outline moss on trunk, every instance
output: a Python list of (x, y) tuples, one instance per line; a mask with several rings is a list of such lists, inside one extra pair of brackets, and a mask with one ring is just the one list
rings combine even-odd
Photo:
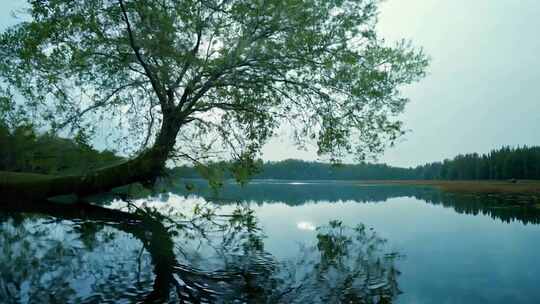
[(0, 195), (3, 199), (21, 201), (41, 201), (54, 196), (65, 195), (75, 195), (79, 197), (108, 191), (113, 188), (137, 182), (145, 182), (152, 181), (161, 174), (170, 153), (175, 146), (177, 134), (182, 124), (182, 120), (177, 117), (172, 113), (164, 113), (164, 118), (160, 131), (152, 148), (147, 150), (135, 158), (113, 166), (103, 168), (80, 175), (64, 176), (54, 176), (26, 173), (0, 172)]
[(150, 181), (159, 175), (165, 164), (168, 153), (160, 149), (149, 150), (138, 157), (115, 166), (104, 168), (81, 175), (65, 176), (54, 176), (26, 173), (0, 172), (0, 194), (4, 199), (29, 201), (42, 200), (59, 195), (74, 194), (78, 196), (82, 196), (109, 191), (112, 188), (136, 182), (141, 182)]

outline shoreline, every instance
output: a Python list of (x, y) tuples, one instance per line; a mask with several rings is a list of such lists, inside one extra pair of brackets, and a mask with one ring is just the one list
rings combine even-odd
[(432, 186), (446, 192), (463, 193), (482, 193), (487, 194), (491, 193), (496, 194), (526, 194), (531, 195), (533, 194), (540, 195), (540, 180), (519, 180), (514, 183), (509, 181), (472, 180), (447, 181), (445, 180), (366, 180), (358, 182), (362, 184), (410, 185), (423, 186)]

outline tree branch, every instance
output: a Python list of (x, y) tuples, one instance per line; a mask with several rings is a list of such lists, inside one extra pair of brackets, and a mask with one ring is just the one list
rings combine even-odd
[(169, 103), (166, 96), (162, 91), (162, 88), (157, 78), (152, 71), (150, 66), (144, 60), (139, 48), (136, 44), (134, 36), (132, 29), (123, 0), (118, 0), (122, 11), (124, 21), (125, 21), (128, 33), (130, 44), (138, 61), (143, 68), (147, 77), (148, 77), (155, 92), (158, 98), (163, 109), (169, 108)]
[(194, 58), (197, 54), (198, 53), (202, 38), (202, 27), (199, 27), (198, 31), (197, 32), (197, 40), (194, 47), (193, 48), (187, 58), (185, 63), (179, 76), (175, 82), (171, 87), (169, 90), (175, 90), (180, 84), (188, 70)]
[(140, 84), (139, 82), (133, 82), (121, 86), (115, 89), (108, 95), (102, 100), (97, 102), (83, 110), (77, 112), (59, 125), (56, 129), (61, 130), (68, 125), (81, 118), (89, 112), (99, 108), (105, 106), (110, 99), (123, 90), (129, 87), (134, 86)]

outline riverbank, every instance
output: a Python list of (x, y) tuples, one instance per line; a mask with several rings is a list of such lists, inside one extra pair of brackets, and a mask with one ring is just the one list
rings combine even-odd
[(464, 193), (483, 193), (487, 194), (491, 193), (496, 194), (531, 194), (540, 195), (540, 180), (519, 180), (514, 183), (510, 181), (454, 181), (432, 180), (369, 180), (360, 182), (364, 184), (381, 184), (404, 185), (433, 186), (447, 192)]

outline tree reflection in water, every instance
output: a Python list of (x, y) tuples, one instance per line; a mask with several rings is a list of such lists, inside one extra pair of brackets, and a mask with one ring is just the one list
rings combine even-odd
[(348, 227), (337, 220), (318, 228), (315, 243), (300, 246), (298, 255), (292, 260), (279, 261), (264, 249), (264, 232), (258, 227), (256, 218), (251, 208), (241, 204), (226, 212), (210, 205), (196, 205), (190, 214), (142, 203), (117, 204), (115, 210), (86, 204), (64, 205), (42, 203), (33, 205), (8, 204), (1, 210), (0, 245), (0, 303), (20, 302), (61, 303), (73, 302), (98, 303), (109, 302), (190, 303), (390, 303), (399, 292), (396, 280), (399, 273), (393, 264), (398, 254), (385, 252), (385, 241), (364, 226)]
[(384, 253), (385, 240), (378, 237), (376, 233), (362, 225), (353, 228), (345, 226), (339, 221), (332, 221), (326, 226), (317, 228), (316, 245), (302, 247), (297, 258), (293, 261), (282, 263), (279, 271), (274, 274), (277, 286), (272, 286), (271, 293), (266, 299), (271, 299), (270, 303), (390, 303), (399, 292), (396, 279), (400, 272), (394, 267), (394, 260), (400, 256), (396, 253)]

